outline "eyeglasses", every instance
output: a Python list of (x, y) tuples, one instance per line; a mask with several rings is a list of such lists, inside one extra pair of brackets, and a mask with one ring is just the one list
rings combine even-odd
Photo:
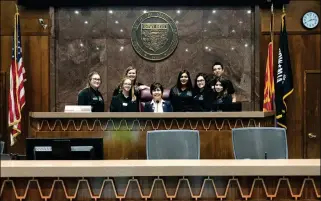
[(205, 82), (205, 80), (203, 79), (201, 80), (197, 80), (197, 82)]
[(101, 79), (99, 78), (92, 78), (92, 80), (97, 81), (101, 81)]

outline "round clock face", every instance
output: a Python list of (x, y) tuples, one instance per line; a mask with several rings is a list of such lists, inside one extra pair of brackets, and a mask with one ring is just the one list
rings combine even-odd
[(305, 27), (309, 29), (313, 29), (313, 28), (317, 27), (318, 23), (319, 23), (319, 19), (318, 15), (314, 12), (309, 12), (305, 13), (302, 19), (302, 22)]

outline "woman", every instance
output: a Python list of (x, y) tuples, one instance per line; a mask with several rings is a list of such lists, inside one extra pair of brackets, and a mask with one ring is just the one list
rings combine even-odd
[[(129, 78), (132, 82), (132, 90), (131, 95), (135, 95), (136, 97), (140, 97), (139, 94), (140, 90), (142, 90), (150, 87), (147, 86), (142, 84), (137, 81), (137, 69), (131, 66), (129, 66), (125, 71), (124, 76)], [(122, 92), (121, 87), (120, 85), (114, 90), (113, 95), (114, 96), (115, 96)]]
[(173, 111), (176, 112), (189, 112), (193, 111), (193, 94), (192, 90), (193, 90), (191, 81), (190, 74), (187, 70), (182, 70), (179, 74), (178, 76), (176, 85), (170, 90), (170, 100), (173, 107)]
[(229, 95), (227, 91), (228, 85), (228, 80), (222, 77), (216, 77), (211, 84), (211, 88), (213, 89), (214, 93), (214, 99), (213, 103), (216, 104), (232, 104), (232, 97), (230, 93)]
[(208, 86), (208, 84), (206, 78), (206, 74), (202, 73), (198, 73), (195, 79), (194, 88), (193, 98), (194, 100), (194, 107), (195, 111), (201, 112), (205, 112), (210, 111), (211, 100), (210, 99), (210, 94), (211, 92)]
[(124, 78), (123, 78), (120, 84), (121, 88), (121, 93), (120, 93), (117, 95), (112, 97), (112, 99), (110, 107), (110, 112), (138, 112), (138, 104), (136, 96), (134, 95), (131, 96), (132, 82), (130, 78), (126, 77)]
[(93, 112), (104, 112), (104, 100), (102, 95), (98, 90), (101, 85), (101, 79), (99, 73), (94, 71), (94, 72), (89, 73), (88, 78), (88, 80), (86, 88), (85, 88), (79, 92), (78, 97), (78, 105), (91, 105), (92, 111)]
[(163, 93), (164, 90), (162, 85), (161, 84), (156, 82), (157, 83), (153, 83), (150, 88), (150, 93), (152, 94), (153, 100), (149, 102), (146, 103), (144, 107), (144, 112), (152, 112), (159, 113), (168, 112), (172, 112), (172, 107), (170, 102), (162, 99)]

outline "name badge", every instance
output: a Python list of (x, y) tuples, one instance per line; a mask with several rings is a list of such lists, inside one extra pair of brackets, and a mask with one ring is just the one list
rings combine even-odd
[(98, 100), (98, 98), (97, 97), (93, 97), (93, 100)]
[(124, 106), (128, 106), (128, 103), (123, 102), (125, 103), (121, 104)]

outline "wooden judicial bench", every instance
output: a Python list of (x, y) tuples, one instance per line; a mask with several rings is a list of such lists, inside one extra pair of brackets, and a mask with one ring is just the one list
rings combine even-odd
[(0, 200), (5, 201), (25, 200), (30, 201), (43, 201), (106, 200), (129, 201), (144, 200), (252, 200), (305, 200), (309, 201), (320, 200), (320, 159), (240, 160), (227, 159), (229, 160), (114, 160), (88, 161), (1, 161)]
[(29, 130), (28, 134), (30, 138), (76, 138), (103, 137), (104, 141), (104, 158), (117, 160), (120, 159), (146, 159), (146, 131), (153, 130), (186, 129), (200, 130), (200, 155), (201, 159), (233, 159), (233, 157), (231, 129), (241, 127), (265, 127), (274, 126), (274, 113), (268, 112), (252, 111), (254, 112), (204, 112), (196, 113), (192, 112), (152, 113), (112, 113), (108, 112), (100, 113), (75, 113), (53, 112), (31, 112), (29, 116)]

